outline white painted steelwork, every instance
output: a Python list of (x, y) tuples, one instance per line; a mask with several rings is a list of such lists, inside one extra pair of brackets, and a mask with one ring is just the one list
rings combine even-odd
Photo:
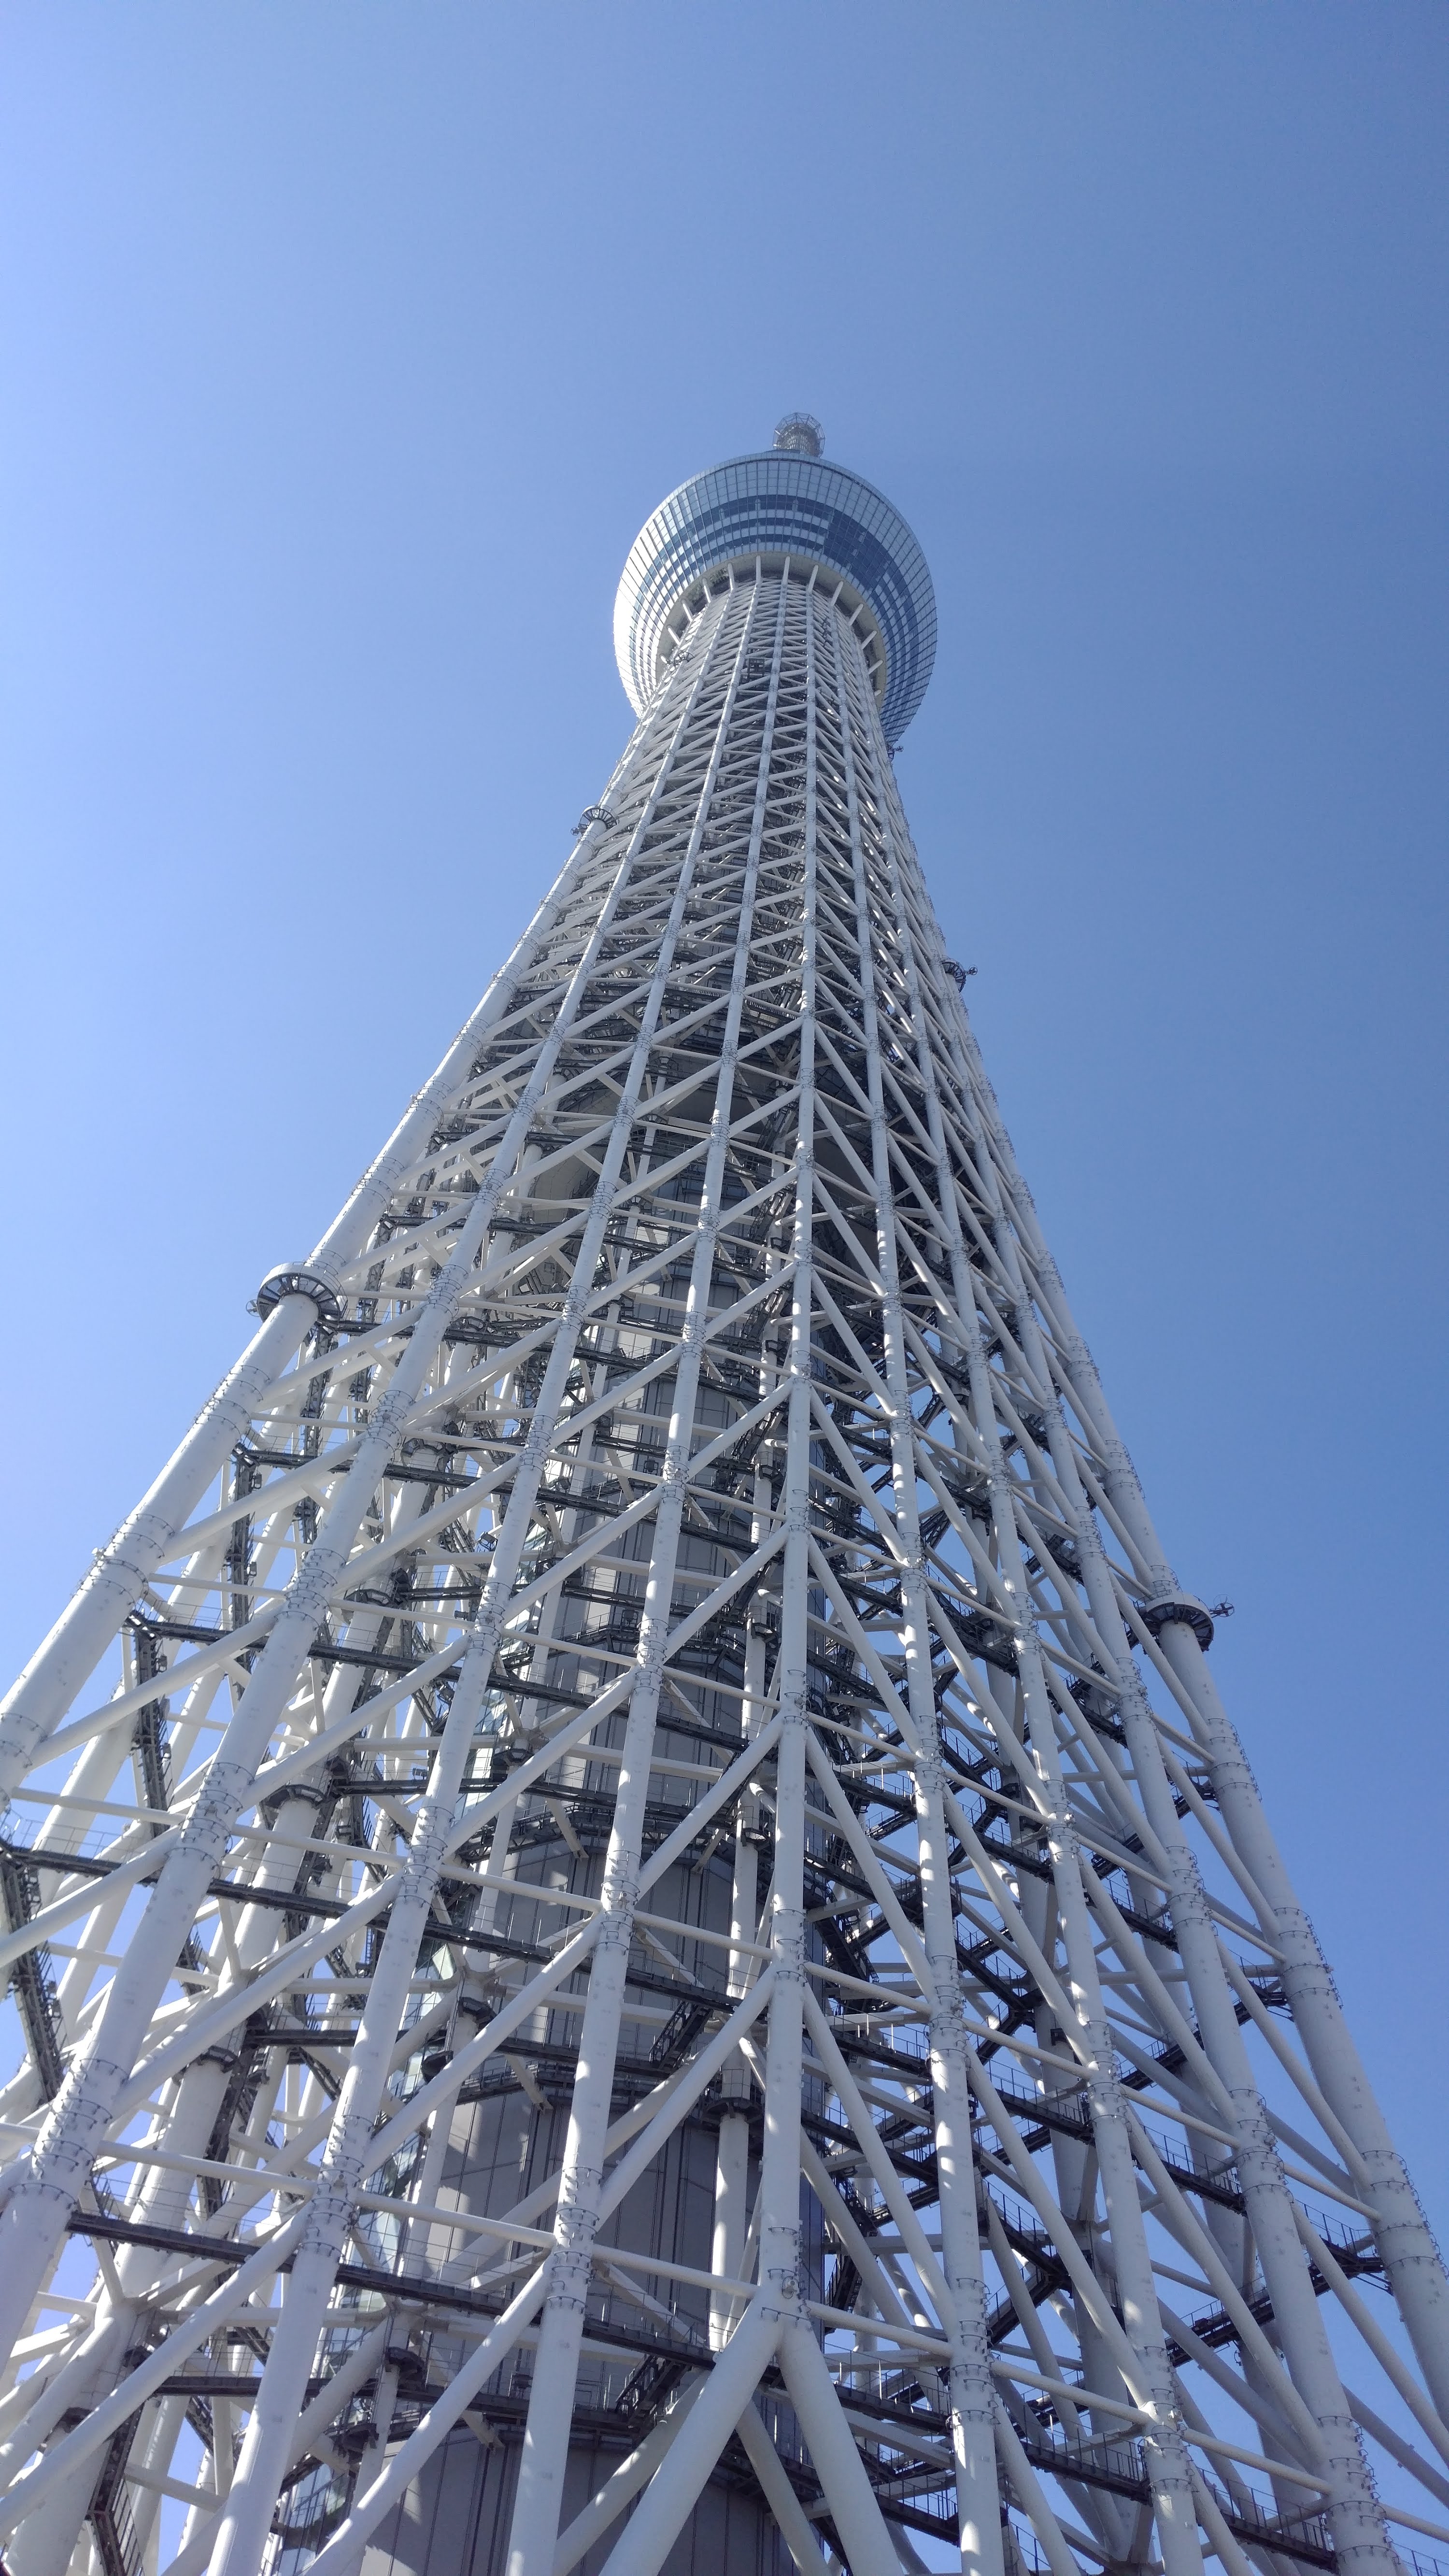
[(4, 1957), (25, 2055), (0, 2097), (3, 2548), (15, 2576), (330, 2576), (460, 2558), (482, 2576), (846, 2567), (856, 2576), (946, 2562), (981, 2575), (1393, 2568), (1396, 2532), (1449, 2538), (1449, 2293), (1208, 1671), (1212, 1619), (1168, 1565), (1010, 1151), (907, 834), (881, 724), (883, 620), (810, 545), (691, 564), (677, 597), (654, 579), (663, 512), (626, 577), (679, 632), (623, 761), (529, 933), (321, 1245), (265, 1287), (259, 1333), (5, 1704)]

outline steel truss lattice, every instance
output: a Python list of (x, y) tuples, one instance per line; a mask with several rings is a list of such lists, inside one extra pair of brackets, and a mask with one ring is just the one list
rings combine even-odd
[[(1212, 1619), (1170, 1570), (1012, 1156), (905, 829), (855, 594), (818, 563), (759, 558), (702, 583), (626, 755), (530, 931), (311, 1260), (268, 1283), (254, 1340), (5, 1703), (4, 1960), (26, 2053), (1, 2099), (3, 2548), (16, 2576), (249, 2576), (401, 2565), (453, 2479), (482, 2501), (469, 2543), (478, 2574), (650, 2576), (713, 2511), (729, 2569), (955, 2565), (997, 2576), (1391, 2567), (1449, 2508), (1449, 2305), (1443, 2273), (1209, 1675)], [(1387, 2517), (1374, 2480), (1384, 2461), (1416, 2503)]]

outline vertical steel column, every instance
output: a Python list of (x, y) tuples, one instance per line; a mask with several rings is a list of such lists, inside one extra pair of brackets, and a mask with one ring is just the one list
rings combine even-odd
[[(491, 1174), (466, 1216), (455, 1248), (417, 1311), (411, 1339), (360, 1441), (351, 1473), (329, 1506), (311, 1550), (287, 1587), (285, 1603), (251, 1676), (135, 1935), (85, 2050), (77, 2055), (33, 2154), (29, 2173), (12, 2194), (0, 2222), (0, 2348), (18, 2336), (105, 2132), (122, 2083), (140, 2054), (144, 2034), (255, 1778), (255, 1774), (348, 1556), (409, 1404), (436, 1358), (442, 1334), (524, 1145), (530, 1123), (626, 886), (649, 805), (624, 854), (554, 1025), (511, 1120)], [(670, 745), (676, 745), (705, 672), (702, 664)], [(651, 802), (656, 802), (670, 765), (667, 753)]]
[[(618, 1176), (638, 1115), (651, 1047), (687, 902), (720, 749), (727, 733), (736, 682), (731, 678), (687, 859), (679, 874), (627, 1080), (622, 1090), (599, 1186), (512, 1490), (478, 1615), (433, 1768), (351, 2058), (278, 2328), (238, 2468), (220, 2520), (212, 2566), (215, 2576), (246, 2576), (258, 2564), (285, 2463), (288, 2434), (298, 2412), (334, 2281), (368, 2170), (370, 2142), (411, 1977), (444, 1859), (477, 1722), (517, 1575), (610, 1216)], [(736, 656), (736, 671), (749, 642), (747, 624)]]
[[(1128, 2332), (1142, 2366), (1155, 2424), (1145, 2430), (1164, 2565), (1189, 2576), (1202, 2567), (1192, 2486), (1133, 2172), (1129, 2135), (1082, 1889), (1080, 1847), (1061, 1776), (1050, 1695), (1037, 1636), (1028, 1616), (1029, 1592), (1016, 1522), (1015, 1499), (1002, 1451), (971, 1274), (962, 1238), (955, 1180), (946, 1146), (937, 1081), (928, 1045), (918, 1054), (939, 1174), (939, 1207), (949, 1240), (955, 1305), (970, 1372), (975, 1426), (981, 1444), (1004, 1590), (1022, 1623), (1016, 1635), (1023, 1698), (1020, 1722), (997, 1707), (997, 1732), (1008, 1731), (1024, 1779), (1029, 1761), (1040, 1781), (1053, 1875), (1067, 1951), (1069, 1988), (1080, 2022), (1088, 2076), (1093, 2130)], [(901, 852), (911, 852), (892, 778), (878, 761), (873, 783), (890, 826), (891, 861), (916, 1026), (923, 1026), (924, 1010), (902, 881)]]
[[(319, 1295), (304, 1291), (280, 1297), (233, 1368), (205, 1404), (159, 1477), (95, 1560), (66, 1609), (0, 1705), (0, 1803), (7, 1799), (108, 1644), (255, 1413), (264, 1394), (292, 1360), (322, 1311)], [(595, 822), (581, 838), (530, 925), (448, 1050), (301, 1269), (320, 1285), (336, 1286), (340, 1264), (365, 1243), (390, 1195), (412, 1164), (490, 1025), (499, 1018), (566, 907), (574, 885), (596, 851), (600, 826)], [(605, 802), (637, 766), (660, 720), (658, 708), (639, 726), (605, 793)]]
[(1322, 2437), (1340, 2556), (1389, 2576), (1395, 2564), (1367, 2474), (1360, 2442), (1303, 2263), (1276, 2148), (1229, 1995), (1196, 1862), (1184, 1837), (1165, 1773), (1153, 1717), (1136, 1670), (1094, 1517), (1089, 1509), (1012, 1232), (1003, 1225), (1001, 1248), (1018, 1290), (1021, 1344), (1045, 1408), (1052, 1465), (1070, 1511), (1094, 1624), (1120, 1688), (1119, 1702), (1137, 1786), (1167, 1869), (1173, 1924), (1209, 2058), (1218, 2075), (1237, 2141), (1237, 2156), (1254, 2232), (1294, 2379)]
[(957, 2509), (963, 2576), (1000, 2576), (1002, 2564), (990, 2374), (986, 2356), (984, 2291), (972, 2155), (971, 2098), (961, 2011), (954, 1914), (917, 1489), (917, 1473), (895, 1228), (895, 1190), (883, 1089), (877, 1002), (877, 965), (841, 620), (832, 618), (837, 715), (840, 728), (854, 889), (855, 925), (869, 1096), (872, 1167), (877, 1207), (876, 1254), (884, 1289), (882, 1312), (886, 1376), (893, 1404), (889, 1432), (903, 1612), (902, 1630), (912, 1731), (911, 1768), (917, 1812), (917, 1852), (923, 1900), (923, 1941), (931, 1979), (929, 2003), (942, 2259), (951, 2305), (941, 2321), (950, 2342), (952, 2438), (957, 2460)]
[[(755, 806), (686, 1307), (638, 1648), (638, 1673), (631, 1696), (602, 1893), (602, 1926), (594, 1950), (559, 2191), (555, 2241), (529, 2406), (509, 2548), (509, 2576), (548, 2576), (558, 2532), (578, 2361), (603, 2187), (603, 2149), (633, 1931), (645, 1806), (694, 1423), (703, 1328), (708, 1309), (752, 923), (784, 625), (785, 586), (782, 581), (773, 640), (771, 680), (759, 757)], [(758, 575), (720, 722), (690, 853), (697, 852), (709, 815), (709, 800), (734, 718), (739, 681), (750, 647), (762, 587)]]
[[(1271, 1903), (1294, 2022), (1318, 2084), (1363, 2161), (1365, 2183), (1380, 2213), (1375, 2229), (1398, 2303), (1441, 2419), (1449, 2423), (1449, 2285), (1442, 2258), (1375, 2096), (1317, 1941), (1277, 1846), (1249, 1763), (1210, 1675), (1193, 1625), (1167, 1620), (1161, 1630), (1163, 1650), (1189, 1695), (1227, 1827), (1255, 1882)], [(957, 1031), (966, 1078), (980, 1105), (1020, 1233), (1064, 1364), (1064, 1390), (1101, 1447), (1106, 1489), (1149, 1573), (1152, 1598), (1168, 1601), (1181, 1596), (1178, 1584), (1037, 1218), (964, 1008), (957, 1007)]]

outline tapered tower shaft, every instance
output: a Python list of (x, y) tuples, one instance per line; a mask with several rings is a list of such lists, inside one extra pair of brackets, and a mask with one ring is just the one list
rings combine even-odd
[(1208, 1674), (1213, 1619), (1169, 1567), (1011, 1155), (899, 806), (890, 750), (930, 677), (935, 607), (910, 530), (797, 419), (778, 448), (685, 484), (642, 531), (621, 584), (615, 639), (640, 724), (530, 932), (317, 1250), (264, 1283), (256, 1338), (5, 1703), (1, 1875), (17, 2064), (0, 2102), (3, 2544), (15, 2576), (329, 2576), (459, 2567), (477, 2576), (959, 2566), (969, 2572), (1373, 2568), (1449, 2506), (1449, 2304), (1442, 2269)]

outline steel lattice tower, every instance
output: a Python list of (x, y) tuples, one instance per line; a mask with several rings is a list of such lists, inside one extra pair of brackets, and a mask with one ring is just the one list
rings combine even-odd
[(1442, 2534), (1449, 2500), (1449, 2300), (1442, 2268), (1209, 1675), (1213, 1619), (1171, 1571), (1011, 1154), (905, 825), (889, 754), (929, 678), (935, 611), (921, 551), (896, 513), (795, 419), (772, 449), (686, 483), (645, 527), (624, 572), (616, 634), (639, 726), (529, 932), (311, 1258), (264, 1283), (254, 1338), (4, 1704), (3, 1956), (25, 2052), (0, 2099), (3, 2544), (13, 2576), (348, 2576), (354, 2568), (535, 2576), (956, 2565), (991, 2576), (1402, 2568), (1392, 2533)]

